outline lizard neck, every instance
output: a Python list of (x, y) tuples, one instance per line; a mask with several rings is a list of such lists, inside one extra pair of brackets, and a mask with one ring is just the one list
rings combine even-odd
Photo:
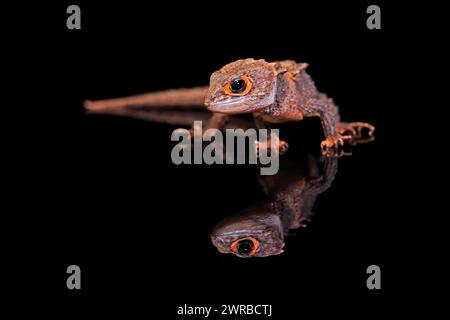
[(256, 116), (265, 121), (271, 123), (280, 123), (294, 121), (299, 121), (303, 119), (306, 110), (310, 101), (317, 98), (320, 94), (310, 76), (303, 70), (300, 73), (294, 76), (288, 72), (279, 74), (277, 78), (277, 89), (274, 103), (268, 107), (255, 113)]

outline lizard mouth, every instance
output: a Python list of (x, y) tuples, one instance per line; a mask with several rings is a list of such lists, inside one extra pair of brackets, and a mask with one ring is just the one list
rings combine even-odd
[(238, 101), (241, 99), (236, 99), (235, 101), (223, 102), (218, 103), (210, 102), (206, 104), (207, 109), (214, 112), (221, 113), (232, 114), (249, 113), (256, 110), (253, 109), (255, 108), (250, 107), (241, 101)]

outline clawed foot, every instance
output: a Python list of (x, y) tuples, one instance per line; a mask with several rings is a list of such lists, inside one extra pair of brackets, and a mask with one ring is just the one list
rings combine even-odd
[(327, 156), (335, 156), (339, 157), (343, 155), (344, 155), (344, 141), (347, 140), (351, 139), (351, 136), (345, 136), (335, 135), (337, 136), (332, 136), (327, 138), (326, 140), (322, 141), (321, 145), (322, 155)]
[(348, 143), (352, 145), (360, 144), (370, 142), (374, 140), (374, 135), (375, 127), (367, 123), (361, 122), (343, 123), (337, 123), (336, 127), (337, 133), (342, 136), (350, 136), (350, 139), (348, 139)]
[[(270, 140), (262, 142), (260, 141), (255, 141), (255, 146), (256, 156), (259, 158), (262, 152), (265, 152), (265, 154), (270, 154), (271, 148), (271, 140)], [(280, 155), (283, 155), (288, 149), (288, 143), (284, 141), (280, 140), (278, 140), (278, 151)]]

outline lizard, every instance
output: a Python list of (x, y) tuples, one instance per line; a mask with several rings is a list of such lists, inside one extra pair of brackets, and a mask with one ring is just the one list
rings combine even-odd
[[(357, 144), (373, 140), (375, 127), (367, 123), (361, 122), (346, 123), (341, 121), (338, 109), (333, 100), (323, 93), (319, 92), (311, 78), (306, 71), (308, 63), (298, 63), (292, 60), (268, 62), (263, 59), (257, 59), (247, 58), (238, 60), (225, 65), (219, 70), (212, 73), (209, 86), (166, 90), (122, 98), (91, 101), (85, 101), (84, 106), (89, 112), (117, 114), (163, 122), (173, 123), (174, 121), (169, 114), (164, 115), (160, 109), (181, 108), (185, 109), (198, 108), (205, 108), (213, 113), (205, 125), (208, 128), (223, 128), (231, 115), (252, 114), (256, 128), (272, 128), (280, 123), (296, 121), (300, 121), (306, 117), (319, 117), (321, 122), (325, 138), (321, 143), (321, 150), (324, 155), (342, 155), (341, 151), (345, 141), (351, 144)], [(280, 139), (279, 145), (280, 155), (288, 149), (288, 144)], [(266, 148), (270, 145), (270, 141), (263, 145), (257, 141), (256, 149)], [(363, 130), (367, 130), (367, 138), (363, 138)], [(150, 108), (149, 112), (143, 112), (142, 108)]]
[(266, 200), (241, 211), (226, 217), (216, 225), (211, 234), (211, 241), (220, 253), (233, 254), (241, 258), (274, 256), (284, 252), (284, 238), (294, 230), (305, 226), (310, 220), (313, 213), (312, 209), (317, 197), (331, 186), (337, 172), (337, 157), (315, 157), (309, 152), (303, 150), (301, 162), (282, 157), (283, 164), (277, 175), (259, 177), (259, 181), (266, 196)]

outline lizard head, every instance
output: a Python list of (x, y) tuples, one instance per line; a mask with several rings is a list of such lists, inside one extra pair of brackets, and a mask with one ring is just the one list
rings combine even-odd
[(252, 208), (226, 218), (219, 223), (212, 232), (211, 241), (220, 253), (232, 253), (239, 257), (265, 257), (279, 254), (283, 252), (284, 240), (283, 242), (284, 235), (281, 221), (279, 215), (272, 212), (268, 206), (261, 206)]
[(264, 60), (242, 59), (226, 65), (211, 75), (209, 90), (205, 100), (205, 104), (209, 110), (215, 112), (233, 114), (248, 113), (263, 109), (272, 105), (275, 101), (277, 74), (273, 63), (269, 63)]

